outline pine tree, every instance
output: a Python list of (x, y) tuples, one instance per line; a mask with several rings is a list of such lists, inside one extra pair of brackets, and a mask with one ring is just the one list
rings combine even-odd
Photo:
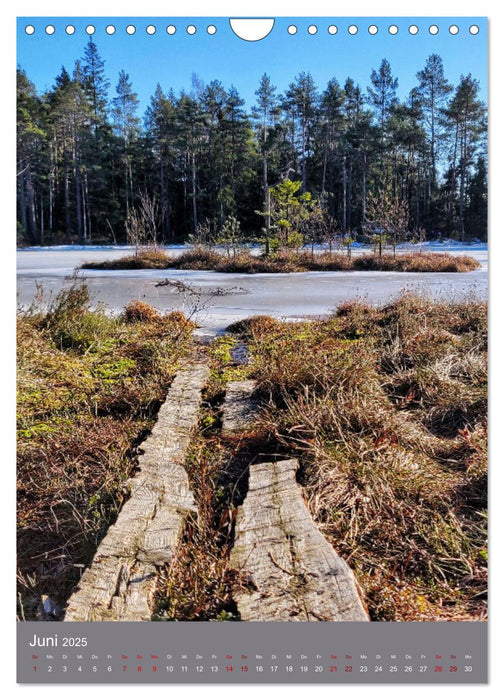
[(37, 197), (36, 186), (39, 175), (37, 167), (40, 155), (45, 146), (45, 134), (42, 123), (42, 106), (33, 84), (27, 77), (23, 70), (17, 69), (17, 172), (18, 212), (21, 220), (22, 232), (33, 243), (43, 242), (43, 225), (44, 207), (40, 206), (40, 214), (37, 218)]
[(382, 134), (382, 139), (384, 139), (386, 122), (391, 112), (392, 108), (397, 102), (396, 92), (398, 87), (398, 79), (393, 77), (390, 64), (385, 58), (381, 63), (378, 71), (373, 70), (371, 76), (372, 87), (368, 87), (368, 95), (370, 104), (374, 107), (376, 115)]
[(124, 176), (124, 198), (126, 211), (134, 204), (133, 158), (139, 133), (139, 125), (140, 121), (137, 115), (138, 103), (138, 98), (132, 87), (129, 76), (125, 71), (121, 69), (116, 89), (117, 96), (112, 99), (112, 114), (115, 132), (121, 141)]
[(276, 91), (276, 86), (272, 85), (271, 80), (265, 72), (261, 79), (259, 87), (256, 91), (257, 100), (252, 116), (257, 120), (262, 158), (262, 171), (263, 205), (265, 216), (265, 243), (266, 255), (270, 254), (270, 198), (268, 168), (269, 157), (275, 145), (277, 133), (274, 127), (280, 113), (280, 108)]
[(439, 148), (438, 144), (442, 137), (440, 130), (440, 121), (441, 111), (445, 104), (448, 95), (453, 89), (445, 77), (443, 63), (441, 57), (436, 54), (432, 54), (428, 57), (425, 67), (416, 74), (419, 84), (416, 93), (420, 101), (426, 126), (429, 134), (431, 180), (433, 187), (436, 182), (436, 168)]
[(172, 207), (169, 194), (169, 186), (170, 174), (173, 179), (178, 154), (176, 144), (178, 129), (175, 101), (164, 94), (158, 82), (155, 93), (151, 98), (150, 104), (146, 112), (145, 120), (146, 135), (159, 173), (157, 181), (160, 194), (161, 228), (163, 239), (172, 239), (170, 222)]
[(450, 222), (454, 220), (455, 210), (455, 190), (458, 176), (458, 205), (457, 228), (463, 241), (465, 237), (465, 224), (466, 190), (468, 174), (486, 131), (485, 104), (477, 99), (480, 84), (470, 75), (462, 76), (453, 97), (444, 111), (446, 122), (452, 133), (452, 157), (451, 170), (452, 174), (450, 192), (448, 217)]
[(284, 105), (287, 109), (291, 109), (296, 124), (299, 132), (298, 149), (301, 162), (301, 173), (302, 191), (305, 192), (307, 187), (307, 162), (311, 149), (313, 127), (313, 123), (317, 113), (318, 100), (318, 96), (315, 84), (310, 73), (302, 72), (296, 77), (294, 82), (290, 84), (285, 96)]

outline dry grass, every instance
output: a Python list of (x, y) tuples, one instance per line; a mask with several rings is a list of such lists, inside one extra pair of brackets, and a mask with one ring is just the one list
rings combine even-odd
[(289, 453), (299, 455), (303, 468), (303, 480), (312, 514), (334, 546), (356, 571), (374, 620), (438, 620), (479, 619), (485, 616), (486, 564), (486, 305), (480, 302), (436, 303), (419, 297), (407, 296), (379, 310), (362, 304), (345, 304), (325, 323), (299, 324), (261, 323), (255, 333), (253, 324), (248, 325), (255, 362), (255, 371), (269, 415), (264, 424), (272, 438)]
[(116, 260), (99, 263), (84, 263), (82, 269), (164, 269), (213, 270), (226, 273), (287, 273), (313, 271), (346, 271), (353, 270), (411, 272), (467, 272), (479, 268), (479, 263), (470, 256), (454, 256), (447, 253), (399, 253), (395, 256), (387, 254), (380, 257), (376, 255), (366, 255), (350, 257), (340, 253), (322, 253), (313, 255), (305, 251), (301, 252), (283, 251), (270, 256), (255, 256), (246, 251), (238, 252), (235, 256), (230, 257), (202, 247), (197, 247), (174, 259), (159, 251), (142, 251), (136, 256), (129, 256)]
[(190, 349), (190, 326), (185, 318), (163, 317), (152, 308), (138, 302), (130, 304), (122, 317), (113, 320), (100, 311), (89, 312), (89, 298), (86, 286), (75, 283), (58, 296), (48, 313), (31, 311), (18, 316), (18, 564), (20, 617), (34, 620), (43, 595), (48, 595), (61, 605), (91, 558), (99, 541), (116, 515), (125, 495), (120, 486), (133, 469), (136, 446), (145, 436), (165, 395), (180, 359)]
[(201, 432), (194, 437), (186, 467), (198, 509), (197, 517), (189, 516), (186, 521), (184, 531), (172, 561), (160, 573), (156, 602), (155, 620), (202, 620), (217, 619), (224, 620), (236, 618), (236, 607), (232, 598), (232, 588), (233, 572), (229, 569), (228, 558), (235, 512), (228, 504), (224, 489), (219, 485), (221, 468), (222, 448), (218, 440), (208, 441), (203, 434), (208, 426), (208, 413), (203, 416)]
[(371, 271), (420, 272), (442, 272), (449, 273), (473, 271), (481, 267), (477, 261), (469, 256), (454, 256), (448, 253), (427, 253), (400, 253), (395, 256), (388, 254), (381, 257), (370, 255), (365, 255), (353, 258), (353, 269)]
[(129, 269), (133, 270), (142, 269), (166, 269), (174, 266), (173, 259), (168, 256), (161, 250), (140, 250), (137, 255), (128, 255), (116, 260), (110, 260), (102, 262), (88, 262), (82, 264), (81, 269), (106, 269), (110, 270), (123, 269)]

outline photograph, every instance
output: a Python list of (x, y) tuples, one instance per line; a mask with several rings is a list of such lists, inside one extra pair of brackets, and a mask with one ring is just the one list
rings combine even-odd
[(487, 621), (487, 309), (488, 285), (487, 18), (449, 17), (229, 19), (225, 17), (17, 17), (17, 622), (373, 622), (479, 623)]

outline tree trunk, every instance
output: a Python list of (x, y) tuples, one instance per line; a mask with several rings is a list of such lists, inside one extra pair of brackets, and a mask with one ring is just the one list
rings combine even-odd
[(196, 174), (195, 155), (194, 150), (191, 154), (191, 168), (192, 190), (192, 199), (193, 219), (193, 223), (194, 231), (195, 233), (198, 226), (198, 213), (197, 209), (196, 188)]
[(67, 237), (70, 237), (71, 233), (70, 202), (69, 191), (69, 182), (68, 171), (65, 167), (64, 180), (64, 199), (65, 221), (65, 225), (66, 233)]
[(83, 236), (82, 215), (82, 194), (81, 187), (80, 174), (79, 169), (77, 163), (75, 165), (74, 179), (75, 199), (76, 199), (75, 204), (76, 220), (77, 234), (79, 241), (84, 242)]
[(43, 195), (41, 191), (40, 196), (40, 241), (41, 245), (44, 245), (44, 214), (43, 199)]
[(461, 135), (460, 144), (461, 157), (460, 164), (460, 184), (459, 207), (459, 229), (462, 242), (465, 238), (465, 225), (464, 221), (465, 213), (464, 201), (465, 197), (465, 186), (467, 162), (467, 124), (464, 122)]
[(352, 162), (350, 159), (350, 163), (348, 179), (347, 195), (348, 199), (347, 212), (347, 221), (348, 229), (351, 230), (352, 228), (352, 199), (353, 177), (353, 173)]
[(347, 177), (346, 157), (343, 158), (343, 198), (342, 196), (343, 202), (343, 206), (342, 227), (344, 232), (348, 231), (347, 230)]
[(328, 155), (328, 144), (326, 139), (326, 142), (324, 152), (323, 167), (322, 180), (322, 184), (321, 191), (323, 195), (326, 191), (326, 175), (327, 171)]
[(51, 235), (53, 231), (53, 219), (54, 197), (54, 177), (52, 171), (49, 177), (49, 213), (48, 230)]
[(26, 174), (26, 191), (28, 210), (28, 215), (31, 237), (34, 242), (38, 242), (39, 236), (37, 228), (35, 196), (31, 171), (31, 165), (28, 163)]
[[(25, 192), (25, 175), (23, 172), (19, 177), (19, 208), (21, 219), (21, 224), (23, 228), (24, 234), (26, 237), (29, 233), (28, 231), (27, 214), (27, 210)], [(24, 161), (22, 161), (21, 165), (24, 169)]]
[(450, 189), (448, 208), (448, 215), (450, 226), (454, 225), (453, 224), (454, 212), (454, 202), (456, 182), (456, 157), (458, 148), (459, 124), (457, 121), (456, 127), (455, 138), (452, 161), (452, 167)]
[(367, 155), (365, 152), (363, 158), (362, 183), (362, 222), (365, 222), (366, 216), (366, 208), (367, 186), (366, 178), (367, 172), (366, 174), (367, 164)]
[(307, 182), (306, 173), (306, 156), (305, 152), (306, 146), (306, 125), (305, 120), (303, 117), (302, 126), (302, 193), (306, 192), (306, 186)]

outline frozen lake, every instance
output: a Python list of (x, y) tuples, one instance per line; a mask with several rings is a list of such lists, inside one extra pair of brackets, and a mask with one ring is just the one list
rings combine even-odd
[[(481, 269), (467, 273), (394, 273), (353, 271), (349, 272), (310, 272), (287, 274), (229, 274), (204, 271), (161, 270), (116, 271), (86, 270), (80, 272), (80, 276), (86, 279), (94, 302), (104, 302), (113, 312), (119, 312), (131, 299), (139, 299), (152, 305), (161, 311), (180, 310), (193, 317), (206, 331), (221, 331), (234, 320), (257, 314), (267, 314), (277, 318), (294, 319), (327, 314), (341, 303), (358, 297), (376, 305), (387, 302), (406, 290), (424, 292), (435, 298), (461, 298), (469, 294), (486, 299), (488, 284), (487, 279), (488, 253), (484, 245), (463, 247), (459, 246), (431, 246), (429, 250), (447, 251), (456, 254), (468, 254), (480, 261)], [(68, 283), (65, 279), (84, 262), (119, 258), (131, 250), (125, 247), (85, 249), (65, 246), (52, 248), (31, 248), (19, 250), (17, 254), (17, 289), (18, 305), (26, 306), (32, 303), (37, 292), (37, 284), (42, 285), (43, 297), (46, 302)], [(190, 290), (172, 286), (155, 286), (160, 282), (167, 279), (184, 283)], [(173, 256), (180, 254), (185, 248), (177, 247), (166, 251)]]

